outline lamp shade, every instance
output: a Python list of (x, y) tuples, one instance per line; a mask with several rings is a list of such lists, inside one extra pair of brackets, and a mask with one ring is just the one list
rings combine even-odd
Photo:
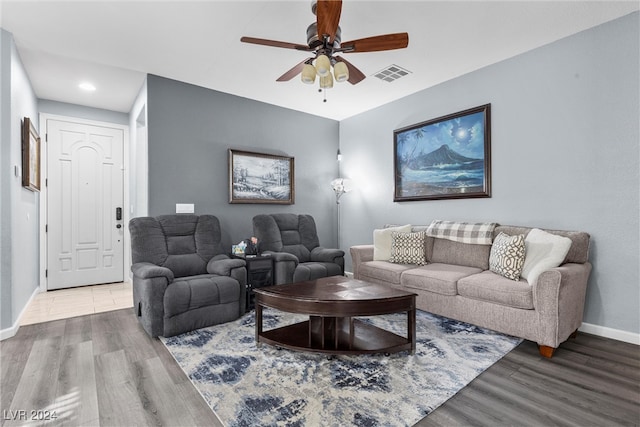
[(302, 71), (301, 75), (301, 79), (303, 83), (308, 84), (312, 84), (315, 82), (316, 74), (316, 70), (314, 66), (310, 64), (305, 64)]
[(347, 80), (348, 80), (349, 76), (348, 68), (344, 62), (336, 62), (334, 66), (334, 72), (335, 80), (338, 82), (343, 82)]
[(323, 89), (329, 89), (333, 87), (333, 77), (330, 73), (325, 76), (321, 76), (320, 79), (320, 88)]
[(317, 73), (320, 77), (324, 77), (330, 74), (330, 69), (331, 67), (329, 58), (326, 55), (322, 54), (317, 57), (315, 63), (315, 67), (317, 71)]
[(351, 180), (343, 178), (337, 178), (333, 180), (332, 180), (330, 184), (334, 192), (342, 194), (346, 193), (352, 190), (352, 185)]

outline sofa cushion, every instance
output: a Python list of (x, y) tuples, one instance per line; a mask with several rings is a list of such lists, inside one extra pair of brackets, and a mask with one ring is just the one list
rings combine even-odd
[(504, 233), (500, 233), (495, 239), (491, 249), (489, 261), (490, 271), (512, 280), (519, 280), (524, 262), (525, 258), (525, 240), (523, 234), (514, 236), (510, 236)]
[(166, 290), (164, 296), (164, 305), (165, 317), (170, 317), (198, 308), (208, 306), (228, 303), (240, 300), (241, 291), (238, 281), (230, 277), (205, 274), (201, 275), (179, 278), (169, 285)]
[(534, 309), (532, 288), (523, 278), (518, 281), (511, 280), (490, 271), (484, 271), (484, 272), (465, 277), (459, 280), (457, 284), (458, 290), (458, 294), (464, 297), (495, 303), (511, 307), (525, 309)]
[(375, 278), (379, 281), (387, 282), (391, 284), (400, 285), (401, 281), (401, 273), (407, 270), (415, 268), (416, 266), (400, 264), (395, 264), (385, 261), (369, 261), (361, 264), (359, 268), (359, 275), (364, 281), (368, 278)]
[(564, 260), (570, 248), (572, 243), (569, 238), (552, 234), (539, 229), (532, 229), (525, 239), (526, 251), (526, 255), (522, 272), (522, 277), (526, 279), (531, 284), (536, 283), (539, 275), (544, 271), (551, 268), (558, 267)]
[(479, 268), (485, 270), (489, 270), (489, 256), (492, 245), (481, 245), (461, 243), (445, 239), (434, 238), (431, 256), (428, 262), (450, 264)]
[(373, 235), (374, 252), (373, 256), (373, 260), (389, 261), (391, 256), (392, 236), (392, 232), (405, 232), (403, 233), (411, 232), (411, 225), (407, 223), (407, 225), (374, 230)]
[(390, 262), (395, 263), (419, 265), (423, 265), (426, 263), (425, 254), (425, 240), (426, 236), (425, 232), (407, 233), (392, 232), (392, 241)]
[(406, 287), (420, 290), (424, 290), (444, 295), (457, 295), (457, 282), (461, 279), (470, 275), (476, 274), (483, 271), (479, 268), (436, 263), (410, 269), (403, 272), (401, 278), (401, 284)]

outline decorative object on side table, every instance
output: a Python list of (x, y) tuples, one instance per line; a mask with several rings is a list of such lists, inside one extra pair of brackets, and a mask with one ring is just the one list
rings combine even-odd
[(394, 131), (394, 178), (395, 182), (394, 201), (428, 200), (491, 197), (490, 126), (490, 104), (481, 106), (413, 125)]

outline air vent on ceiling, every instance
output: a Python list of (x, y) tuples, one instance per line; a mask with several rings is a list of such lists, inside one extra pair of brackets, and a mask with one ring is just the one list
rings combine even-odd
[(381, 70), (374, 74), (374, 76), (384, 81), (392, 82), (402, 77), (407, 75), (411, 72), (397, 65), (393, 64)]

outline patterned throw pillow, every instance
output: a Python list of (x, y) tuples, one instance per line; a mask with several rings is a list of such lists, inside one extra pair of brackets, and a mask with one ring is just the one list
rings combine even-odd
[(425, 253), (425, 243), (426, 233), (423, 231), (419, 232), (413, 232), (407, 233), (393, 232), (392, 237), (391, 256), (389, 261), (393, 263), (408, 264), (422, 265), (426, 264)]
[(524, 235), (509, 236), (501, 231), (494, 240), (490, 253), (489, 266), (491, 271), (512, 280), (519, 280), (524, 263), (525, 255), (525, 239)]

